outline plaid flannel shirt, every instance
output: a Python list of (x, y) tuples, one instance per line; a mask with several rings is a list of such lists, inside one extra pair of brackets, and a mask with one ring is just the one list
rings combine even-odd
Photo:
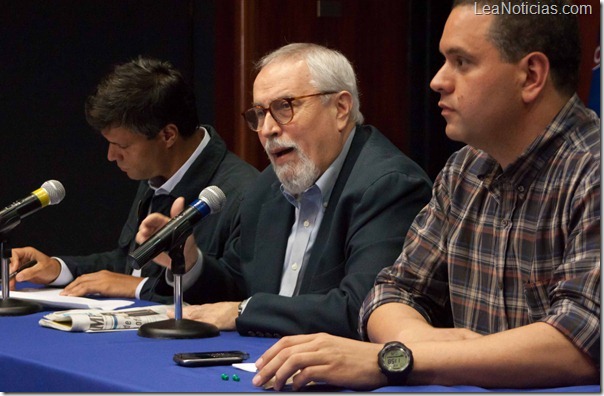
[(540, 321), (554, 326), (600, 365), (600, 119), (590, 110), (586, 109), (575, 94), (545, 130), (516, 161), (503, 170), (496, 161), (482, 151), (466, 146), (450, 158), (436, 180), (431, 201), (417, 216), (408, 234), (401, 254), (392, 266), (381, 271), (360, 312), (359, 332), (367, 340), (366, 325), (371, 312), (382, 304), (393, 302), (404, 303), (416, 308), (433, 326), (467, 328), (482, 334), (490, 334)]

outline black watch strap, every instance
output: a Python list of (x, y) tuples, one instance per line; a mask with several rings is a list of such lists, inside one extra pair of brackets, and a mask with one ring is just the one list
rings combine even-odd
[(407, 383), (407, 379), (413, 367), (413, 356), (411, 350), (402, 343), (397, 341), (396, 341), (386, 343), (378, 355), (378, 364), (382, 372), (386, 377), (388, 381), (388, 385), (404, 385)]

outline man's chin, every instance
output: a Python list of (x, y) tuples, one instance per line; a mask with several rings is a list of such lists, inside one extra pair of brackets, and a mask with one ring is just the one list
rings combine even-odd
[(294, 179), (295, 174), (293, 170), (291, 168), (289, 169), (283, 169), (286, 167), (280, 166), (275, 166), (273, 163), (273, 168), (280, 182), (285, 185), (290, 185)]
[(316, 180), (316, 177), (310, 175), (305, 178), (301, 176), (290, 171), (286, 171), (282, 172), (276, 172), (277, 176), (279, 180), (283, 185), (286, 191), (293, 195), (297, 195), (302, 193), (312, 186)]
[(148, 180), (150, 178), (146, 177), (145, 177), (139, 174), (134, 173), (130, 171), (124, 171), (124, 172), (127, 176), (130, 179), (136, 181)]
[(463, 135), (458, 127), (453, 126), (448, 124), (445, 129), (445, 133), (448, 138), (453, 141), (464, 143)]

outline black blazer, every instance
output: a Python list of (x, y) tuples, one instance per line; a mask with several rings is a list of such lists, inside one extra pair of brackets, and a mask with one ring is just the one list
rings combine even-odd
[(431, 195), (431, 180), (421, 168), (397, 149), (391, 142), (372, 126), (357, 126), (352, 145), (336, 182), (301, 282), (299, 295), (288, 297), (278, 296), (287, 241), (294, 221), (294, 209), (279, 190), (280, 183), (270, 165), (246, 193), (240, 207), (241, 217), (240, 227), (229, 243), (229, 249), (220, 260), (204, 252), (204, 270), (196, 284), (185, 292), (184, 300), (194, 304), (217, 301), (239, 301), (252, 296), (244, 312), (236, 321), (238, 331), (243, 335), (266, 336), (280, 336), (292, 334), (322, 332), (358, 339), (357, 326), (359, 309), (377, 274), (382, 268), (393, 264), (401, 251), (406, 233), (417, 213), (429, 202)]
[[(194, 234), (199, 247), (213, 256), (221, 257), (224, 251), (225, 245), (236, 225), (239, 204), (244, 188), (256, 179), (259, 173), (257, 169), (227, 150), (225, 143), (212, 126), (202, 125), (209, 133), (211, 138), (209, 144), (195, 161), (170, 194), (175, 198), (184, 196), (186, 204), (194, 201), (205, 187), (215, 185), (222, 189), (227, 198), (223, 211), (206, 218), (195, 227)], [(133, 271), (127, 261), (127, 255), (134, 241), (140, 221), (146, 216), (152, 191), (146, 181), (141, 181), (130, 210), (129, 215), (120, 235), (117, 248), (111, 251), (83, 256), (69, 256), (61, 257), (75, 277), (105, 269), (115, 272), (129, 274)], [(157, 282), (164, 277), (165, 269), (159, 265), (149, 264), (142, 269), (142, 277), (149, 277), (140, 293), (142, 299), (172, 304), (173, 292), (164, 282)]]

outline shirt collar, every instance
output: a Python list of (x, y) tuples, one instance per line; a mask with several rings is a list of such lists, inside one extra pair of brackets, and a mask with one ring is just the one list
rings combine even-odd
[(148, 183), (150, 188), (155, 191), (155, 195), (169, 194), (176, 186), (180, 182), (182, 178), (194, 162), (199, 156), (208, 144), (210, 140), (210, 135), (208, 131), (201, 126), (197, 128), (204, 131), (204, 137), (196, 149), (193, 153), (178, 170), (178, 171), (164, 183), (160, 186), (153, 186), (149, 180)]

